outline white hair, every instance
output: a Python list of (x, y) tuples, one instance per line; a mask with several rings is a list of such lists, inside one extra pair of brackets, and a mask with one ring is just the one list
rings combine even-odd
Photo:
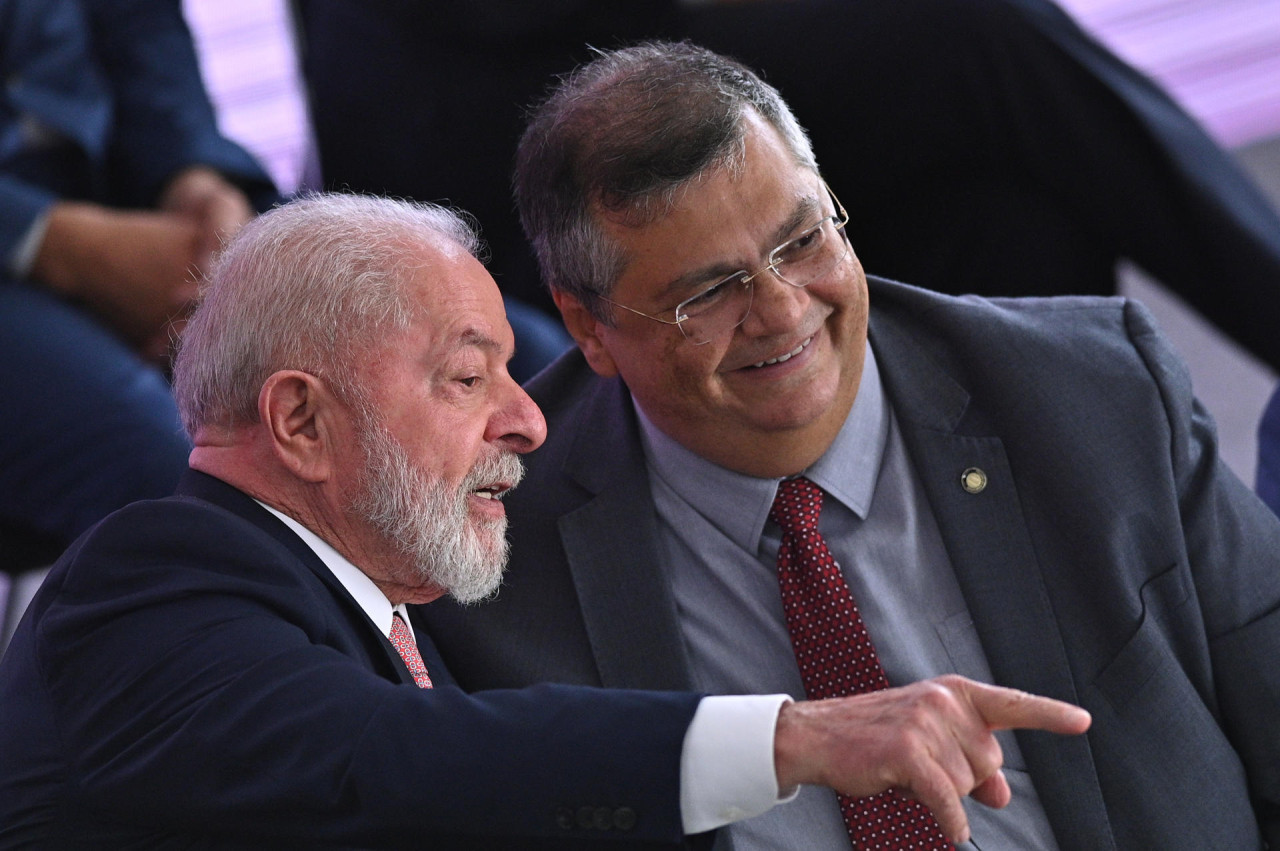
[(230, 427), (258, 420), (257, 400), (265, 379), (281, 369), (298, 369), (322, 377), (345, 402), (363, 398), (352, 374), (360, 353), (389, 332), (406, 328), (413, 316), (405, 285), (416, 268), (418, 245), (451, 243), (479, 257), (480, 242), (472, 222), (462, 213), (435, 205), (366, 196), (311, 193), (273, 209), (246, 225), (219, 255), (202, 288), (201, 301), (184, 330), (174, 368), (174, 390), (185, 427), (193, 437), (202, 426), (217, 424)]

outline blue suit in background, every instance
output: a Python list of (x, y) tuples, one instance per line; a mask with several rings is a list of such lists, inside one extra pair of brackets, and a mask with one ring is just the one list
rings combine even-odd
[(174, 173), (193, 165), (208, 165), (242, 187), (261, 210), (277, 199), (267, 175), (247, 152), (220, 134), (200, 77), (193, 46), (177, 0), (0, 0), (0, 175), (0, 469), (0, 532), (29, 546), (57, 550), (110, 511), (138, 498), (163, 496), (172, 491), (185, 467), (188, 449), (164, 375), (89, 311), (15, 275), (12, 266), (34, 224), (59, 200), (93, 201), (113, 208), (148, 208)]
[(1256, 477), (1256, 487), (1258, 495), (1278, 514), (1280, 514), (1280, 389), (1276, 389), (1263, 413), (1259, 429), (1258, 463)]

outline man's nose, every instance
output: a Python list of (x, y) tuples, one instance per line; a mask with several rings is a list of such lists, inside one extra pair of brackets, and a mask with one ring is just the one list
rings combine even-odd
[(505, 380), (509, 383), (503, 403), (490, 422), (488, 440), (505, 444), (512, 451), (523, 453), (533, 451), (546, 440), (546, 422), (539, 407), (516, 381), (508, 376)]
[(747, 334), (766, 335), (791, 330), (804, 315), (811, 297), (806, 288), (794, 285), (783, 279), (773, 268), (767, 267), (753, 279), (754, 294), (751, 309), (741, 328)]

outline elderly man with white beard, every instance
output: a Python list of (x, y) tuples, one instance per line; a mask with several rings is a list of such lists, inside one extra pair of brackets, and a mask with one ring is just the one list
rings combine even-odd
[(454, 685), (413, 607), (448, 593), (462, 602), (485, 598), (501, 584), (507, 545), (502, 495), (522, 478), (520, 457), (545, 439), (543, 415), (505, 370), (514, 345), (498, 289), (478, 260), (475, 234), (461, 217), (442, 208), (380, 199), (318, 195), (292, 202), (252, 222), (223, 252), (184, 336), (174, 378), (179, 405), (195, 445), (188, 475), (175, 498), (131, 505), (90, 530), (67, 552), (33, 602), (0, 668), (0, 848), (571, 848), (606, 841), (668, 847), (784, 802), (798, 783), (820, 783), (861, 795), (896, 785), (928, 802), (955, 836), (965, 831), (960, 796), (1001, 807), (1009, 794), (992, 728), (1027, 725), (1069, 735), (1088, 727), (1088, 713), (1059, 702), (955, 678), (882, 693), (870, 722), (866, 701), (790, 702), (783, 696), (716, 697), (561, 686), (466, 694)]

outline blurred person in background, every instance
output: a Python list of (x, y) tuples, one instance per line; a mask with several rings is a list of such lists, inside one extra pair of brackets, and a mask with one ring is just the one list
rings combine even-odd
[(507, 181), (528, 104), (539, 100), (549, 80), (591, 57), (590, 47), (607, 48), (645, 38), (687, 38), (758, 69), (802, 117), (826, 176), (850, 202), (849, 233), (868, 272), (953, 294), (1034, 295), (1115, 293), (1117, 262), (1131, 259), (1273, 370), (1280, 368), (1280, 217), (1231, 156), (1157, 84), (1104, 47), (1051, 0), (557, 0), (537, 4), (508, 0), (419, 3), (402, 0), (299, 0), (300, 20), (309, 49), (305, 56), (324, 177), (332, 185), (456, 203), (479, 216), (494, 254), (493, 271), (503, 289), (532, 304), (551, 307), (511, 205)]
[(186, 465), (190, 445), (181, 428), (166, 377), (170, 347), (196, 292), (197, 280), (220, 243), (278, 197), (266, 173), (248, 153), (219, 132), (178, 0), (0, 0), (0, 195), (0, 410), (0, 533), (5, 553), (50, 557), (91, 524), (131, 500), (170, 494)]

